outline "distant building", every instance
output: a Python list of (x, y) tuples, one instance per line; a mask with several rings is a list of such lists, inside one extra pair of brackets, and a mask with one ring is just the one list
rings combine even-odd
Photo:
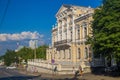
[(17, 52), (25, 46), (20, 45), (18, 41), (17, 45), (17, 49), (14, 51)]
[(38, 47), (38, 40), (30, 40), (29, 43), (29, 47), (32, 49), (34, 49)]

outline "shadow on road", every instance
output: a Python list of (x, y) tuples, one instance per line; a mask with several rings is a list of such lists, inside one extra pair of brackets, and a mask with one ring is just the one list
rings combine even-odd
[(40, 77), (41, 76), (12, 76), (10, 77), (6, 77), (0, 78), (0, 80), (33, 80)]

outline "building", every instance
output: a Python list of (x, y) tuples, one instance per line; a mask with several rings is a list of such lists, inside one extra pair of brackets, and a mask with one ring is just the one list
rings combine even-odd
[(85, 7), (70, 5), (62, 5), (62, 6), (59, 10), (56, 15), (57, 20), (55, 26), (53, 26), (52, 31), (52, 46), (47, 49), (47, 60), (50, 61), (52, 60), (50, 59), (54, 59), (56, 63), (60, 63), (62, 64), (66, 63), (70, 64), (70, 63), (74, 65), (72, 66), (77, 66), (81, 64), (83, 63), (81, 62), (88, 64), (89, 62), (92, 58), (92, 50), (90, 46), (85, 44), (87, 37), (88, 36), (92, 36), (92, 31), (91, 24), (93, 20), (92, 16), (94, 12), (94, 9), (90, 7)]
[(14, 51), (17, 52), (23, 48), (25, 46), (20, 45), (18, 41), (17, 44), (17, 49)]
[(29, 47), (32, 49), (34, 49), (38, 47), (38, 40), (30, 40), (29, 43)]
[(84, 73), (89, 72), (90, 72), (90, 69), (92, 57), (93, 56), (91, 47), (89, 46), (91, 45), (86, 44), (87, 38), (88, 36), (92, 36), (92, 31), (91, 24), (93, 20), (92, 16), (94, 12), (94, 9), (90, 7), (85, 7), (70, 5), (62, 5), (58, 12), (57, 12), (56, 16), (57, 20), (55, 25), (53, 26), (52, 31), (52, 45), (50, 46), (49, 47), (46, 52), (46, 60), (34, 59), (32, 59), (28, 60), (28, 66), (27, 70), (29, 71), (33, 70), (34, 67), (35, 69), (35, 73), (37, 69), (37, 72), (50, 73), (52, 74), (55, 67), (57, 67), (57, 73), (60, 74), (74, 74), (73, 71), (74, 70), (78, 70), (80, 65), (84, 68)]

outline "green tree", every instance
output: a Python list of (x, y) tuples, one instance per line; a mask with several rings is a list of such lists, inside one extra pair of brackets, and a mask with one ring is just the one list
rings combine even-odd
[(93, 47), (93, 51), (95, 54), (96, 55), (102, 54), (104, 57), (108, 57), (109, 61), (111, 57), (111, 56), (115, 58), (118, 63), (120, 60), (120, 0), (103, 0), (103, 5), (95, 10), (95, 13), (93, 17), (94, 19), (92, 26), (93, 30), (93, 36), (90, 41)]
[(37, 58), (47, 59), (46, 58), (46, 49), (49, 47), (47, 45), (43, 45), (41, 46), (40, 46), (36, 49), (37, 53), (36, 51)]
[(13, 63), (18, 63), (17, 55), (16, 55), (15, 51), (11, 50), (7, 50), (4, 56), (4, 61), (5, 65), (9, 66), (10, 65)]
[(20, 63), (21, 61), (22, 60), (23, 60), (27, 61), (27, 59), (33, 59), (34, 57), (33, 50), (31, 48), (23, 47), (22, 49), (17, 52), (17, 56), (19, 57)]

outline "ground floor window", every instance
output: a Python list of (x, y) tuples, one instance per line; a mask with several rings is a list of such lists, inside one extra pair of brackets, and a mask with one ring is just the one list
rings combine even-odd
[(69, 49), (69, 57), (67, 58), (71, 59), (71, 49)]
[(88, 57), (88, 50), (86, 46), (85, 48), (85, 59), (89, 58)]

